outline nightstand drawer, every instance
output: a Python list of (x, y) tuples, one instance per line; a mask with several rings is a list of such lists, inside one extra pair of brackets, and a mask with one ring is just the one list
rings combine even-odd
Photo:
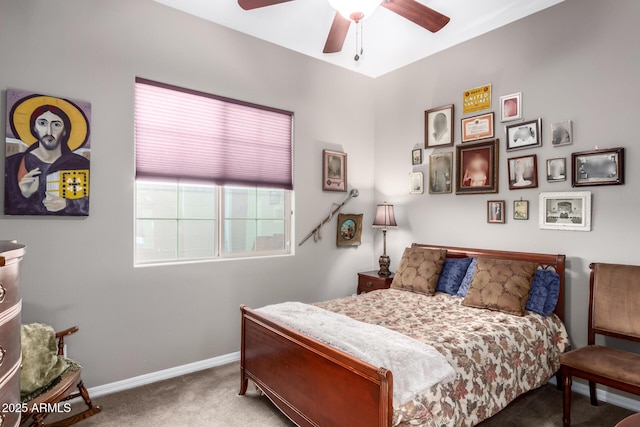
[(369, 292), (380, 289), (385, 289), (389, 288), (393, 279), (393, 274), (388, 277), (382, 277), (378, 276), (377, 271), (358, 273), (358, 282), (357, 293)]

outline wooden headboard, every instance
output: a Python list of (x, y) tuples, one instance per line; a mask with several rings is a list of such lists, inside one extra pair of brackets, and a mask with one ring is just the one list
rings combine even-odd
[(479, 257), (483, 256), (492, 258), (535, 262), (539, 264), (541, 269), (551, 269), (557, 272), (560, 277), (560, 286), (558, 302), (554, 311), (559, 318), (564, 322), (564, 309), (565, 303), (564, 298), (565, 276), (565, 255), (559, 254), (544, 254), (524, 252), (515, 252), (496, 250), (464, 248), (412, 243), (413, 247), (421, 247), (435, 249), (447, 249), (447, 257), (454, 258), (475, 257)]

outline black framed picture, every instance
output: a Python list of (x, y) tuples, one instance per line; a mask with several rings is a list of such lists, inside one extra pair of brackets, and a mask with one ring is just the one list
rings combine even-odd
[(541, 137), (542, 122), (540, 118), (538, 119), (506, 126), (505, 129), (505, 133), (507, 137), (507, 151), (532, 148), (542, 146), (542, 135)]
[(423, 149), (420, 148), (412, 150), (412, 165), (416, 166), (417, 165), (421, 165), (423, 160), (422, 159), (422, 150)]
[(425, 111), (425, 148), (442, 147), (451, 146), (454, 144), (453, 139), (453, 131), (454, 105), (450, 104)]
[(607, 185), (619, 185), (624, 184), (624, 148), (615, 148), (613, 149), (606, 149), (580, 152), (572, 153), (572, 187), (586, 186)]

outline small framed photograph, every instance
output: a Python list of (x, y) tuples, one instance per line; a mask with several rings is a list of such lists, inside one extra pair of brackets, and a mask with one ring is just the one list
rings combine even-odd
[(547, 159), (546, 166), (547, 182), (557, 182), (566, 181), (566, 158), (554, 158), (552, 159)]
[(537, 154), (511, 158), (508, 159), (509, 187), (510, 190), (529, 188), (538, 188), (537, 171)]
[(506, 95), (500, 97), (501, 122), (505, 122), (522, 118), (522, 114), (521, 110), (522, 104), (522, 92)]
[(431, 154), (429, 158), (429, 194), (444, 194), (453, 192), (451, 183), (453, 164), (453, 152), (444, 152), (442, 153)]
[(347, 192), (347, 153), (328, 150), (323, 150), (323, 180), (322, 187), (323, 191), (330, 191)]
[(410, 194), (423, 194), (424, 192), (423, 181), (423, 172), (414, 172), (410, 174), (410, 188), (409, 190)]
[(491, 200), (487, 202), (487, 223), (498, 223), (505, 224), (505, 200)]
[(539, 200), (539, 227), (542, 229), (563, 230), (580, 231), (591, 231), (591, 192), (585, 191), (577, 192), (546, 192), (540, 193)]
[(572, 131), (572, 123), (571, 119), (566, 121), (553, 123), (551, 124), (552, 142), (553, 147), (560, 146), (572, 144), (573, 140)]
[(412, 150), (412, 165), (416, 166), (417, 165), (421, 165), (422, 163), (422, 150), (423, 149), (420, 148)]
[(462, 139), (462, 143), (466, 142), (490, 138), (494, 138), (494, 112), (484, 114), (467, 118), (461, 119)]
[(473, 194), (494, 193), (498, 193), (498, 171), (499, 139), (482, 142), (465, 144), (456, 146), (456, 194)]
[(453, 129), (454, 105), (450, 104), (425, 111), (425, 148), (452, 146), (454, 144), (453, 139)]
[(541, 131), (541, 119), (537, 119), (531, 121), (519, 123), (512, 125), (505, 126), (505, 133), (507, 137), (507, 151), (532, 148), (542, 146)]
[(607, 185), (619, 185), (624, 184), (624, 148), (616, 148), (572, 153), (572, 187), (586, 186)]
[(336, 242), (337, 246), (357, 246), (361, 245), (362, 225), (363, 214), (346, 214), (338, 213), (337, 240)]
[(529, 201), (523, 200), (514, 200), (514, 205), (513, 220), (529, 220)]

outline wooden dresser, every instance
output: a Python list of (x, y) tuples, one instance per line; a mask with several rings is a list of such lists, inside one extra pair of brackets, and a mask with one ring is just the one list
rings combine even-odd
[(21, 412), (20, 399), (21, 334), (21, 307), (22, 303), (19, 285), (19, 266), (25, 252), (25, 246), (9, 241), (0, 241), (0, 427), (14, 427), (19, 425)]

